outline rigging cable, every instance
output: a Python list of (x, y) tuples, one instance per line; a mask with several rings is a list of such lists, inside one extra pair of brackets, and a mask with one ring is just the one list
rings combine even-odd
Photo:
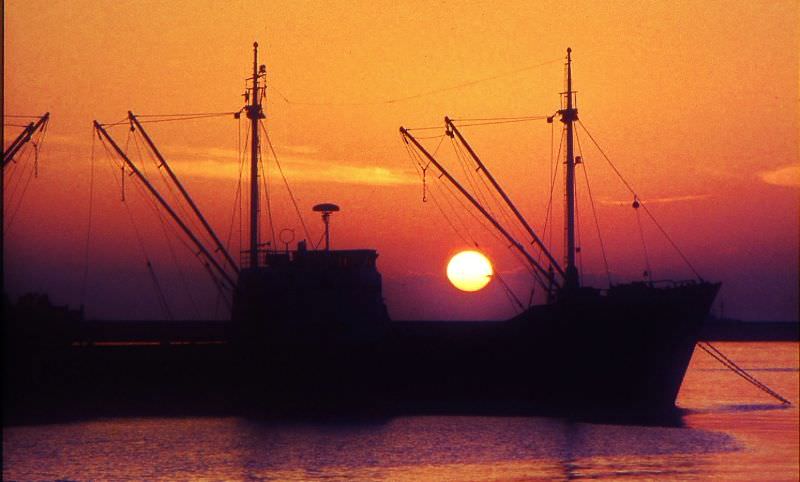
[(269, 179), (268, 178), (269, 170), (267, 166), (265, 166), (266, 162), (263, 161), (263, 156), (261, 152), (262, 143), (259, 143), (259, 157), (262, 161), (260, 163), (261, 173), (261, 177), (264, 195), (267, 214), (267, 219), (269, 223), (271, 238), (270, 245), (273, 249), (277, 246), (276, 242), (275, 229), (272, 212), (270, 196), (270, 191), (268, 188)]
[(505, 72), (491, 76), (486, 77), (426, 91), (411, 95), (370, 102), (344, 102), (340, 103), (328, 102), (298, 102), (289, 100), (283, 93), (273, 85), (268, 86), (274, 91), (288, 104), (312, 106), (363, 106), (392, 104), (420, 98), (439, 93), (469, 87), (481, 83), (509, 76), (515, 75), (522, 72), (542, 67), (557, 62), (561, 62), (563, 58), (558, 58), (527, 66)]
[[(141, 194), (146, 197), (159, 222), (173, 262), (176, 268), (183, 287), (190, 301), (195, 317), (199, 319), (200, 315), (197, 303), (187, 282), (184, 271), (178, 259), (170, 238), (174, 235), (189, 251), (194, 253), (194, 251), (175, 229), (172, 224), (164, 220), (161, 211), (153, 199), (140, 191)], [(150, 161), (154, 163), (162, 181), (166, 185), (168, 190), (181, 210), (184, 220), (188, 217), (177, 195), (170, 186), (152, 152), (148, 149)], [(134, 133), (134, 142), (142, 169), (144, 175), (146, 176), (146, 164), (142, 159), (141, 150), (138, 138)], [(167, 231), (169, 229), (173, 230), (171, 234)], [(191, 227), (196, 229), (196, 225)]]
[[(174, 320), (173, 316), (168, 304), (167, 299), (159, 282), (153, 266), (145, 248), (143, 238), (136, 225), (128, 201), (123, 200), (131, 221), (132, 226), (133, 226), (145, 257), (146, 265), (160, 305), (163, 311), (169, 320)], [(133, 185), (136, 192), (138, 192), (140, 197), (145, 200), (145, 203), (150, 205), (151, 209), (157, 210), (157, 206), (155, 206), (154, 201), (143, 192), (142, 187), (134, 181)], [(140, 165), (142, 163), (140, 158)]]
[(470, 167), (465, 159), (466, 156), (463, 151), (455, 140), (451, 138), (451, 144), (455, 153), (468, 184), (476, 198), (492, 217), (496, 217), (491, 206), (487, 202), (485, 197), (483, 191), (479, 189), (474, 177), (472, 174), (472, 168)]
[(233, 206), (231, 212), (231, 218), (228, 230), (228, 235), (226, 241), (226, 247), (230, 252), (231, 246), (231, 239), (233, 235), (233, 230), (238, 208), (239, 220), (239, 243), (238, 250), (241, 251), (242, 227), (242, 208), (241, 191), (244, 166), (244, 160), (245, 160), (241, 146), (241, 120), (239, 120), (239, 138), (238, 142), (239, 146), (239, 151), (238, 155), (239, 159), (239, 170), (237, 186), (233, 202)]
[[(524, 239), (528, 237), (528, 233), (524, 231), (522, 226), (516, 218), (512, 216), (512, 213), (508, 205), (500, 200), (498, 194), (495, 189), (490, 188), (487, 182), (488, 172), (478, 165), (475, 171), (477, 175), (472, 174), (472, 169), (468, 167), (467, 171), (470, 175), (478, 178), (480, 184), (475, 183), (478, 187), (483, 186), (483, 190), (494, 203), (494, 208), (490, 207), (483, 194), (481, 194), (481, 201), (493, 217), (498, 217), (494, 210), (500, 214), (505, 222), (505, 225), (513, 236), (517, 239)], [(466, 148), (458, 142), (457, 146), (466, 164), (467, 154), (462, 151)], [(533, 239), (529, 244), (533, 245)]]
[(183, 113), (161, 114), (137, 114), (136, 116), (137, 118), (146, 117), (162, 117), (166, 118), (175, 117), (185, 117), (189, 116), (193, 117), (200, 116), (207, 117), (228, 116), (236, 114), (236, 112), (204, 112), (200, 113)]
[[(479, 126), (503, 124), (524, 122), (537, 121), (546, 119), (549, 116), (527, 116), (529, 117), (509, 118), (497, 118), (493, 119), (489, 118), (483, 119), (460, 119), (459, 121), (468, 123), (458, 125), (457, 127), (464, 127)], [(455, 118), (450, 120), (456, 122)]]
[[(481, 204), (493, 218), (497, 218), (496, 209), (504, 219), (507, 227), (510, 226), (509, 232), (514, 239), (527, 237), (527, 233), (522, 231), (522, 227), (516, 220), (511, 218), (510, 209), (505, 204), (500, 202), (496, 193), (493, 189), (490, 189), (486, 182), (486, 172), (482, 177), (479, 173), (476, 177), (466, 160), (467, 154), (463, 152), (464, 147), (459, 144), (455, 144), (457, 147), (457, 153), (462, 163), (462, 167), (465, 166), (465, 172), (472, 188), (478, 197)], [(511, 245), (504, 243), (504, 245), (514, 256), (517, 261), (535, 278), (541, 283), (545, 285), (538, 272), (534, 270), (529, 261), (523, 258), (522, 254), (513, 249)], [(485, 193), (488, 193), (488, 197), (494, 202), (494, 208), (487, 202)], [(496, 233), (482, 222), (482, 226), (489, 232)], [(524, 308), (515, 294), (514, 297), (520, 306)], [(480, 180), (480, 184), (474, 180), (474, 176)], [(482, 170), (479, 166), (475, 171), (481, 171)], [(484, 190), (479, 189), (482, 184)], [(499, 235), (494, 237), (499, 240)]]
[(137, 117), (149, 117), (155, 119), (145, 120), (140, 119), (139, 123), (157, 123), (181, 121), (219, 117), (234, 115), (237, 113), (235, 112), (223, 112), (221, 113), (211, 113), (189, 114), (160, 114), (162, 115), (153, 114), (149, 115), (145, 114), (137, 114)]
[[(432, 191), (430, 191), (430, 196), (439, 211), (456, 234), (467, 245), (474, 245), (477, 249), (477, 243), (466, 238), (456, 226), (447, 214)], [(404, 142), (404, 145), (412, 161), (412, 164), (420, 175), (423, 177), (423, 183), (425, 174), (430, 166), (430, 164), (423, 167), (418, 154), (412, 150), (401, 134), (401, 138)]]
[[(157, 298), (162, 309), (167, 316), (172, 319), (171, 312), (166, 304), (166, 299), (161, 291), (160, 285), (157, 280), (145, 246), (135, 222), (130, 207), (126, 201), (122, 198), (122, 202), (125, 207), (126, 212), (129, 218), (141, 251), (145, 259), (147, 268), (156, 291)], [(107, 155), (112, 172), (112, 175), (116, 182), (116, 167), (113, 154), (110, 151), (104, 140), (101, 137), (101, 142)], [(122, 179), (124, 180), (125, 174), (123, 170)], [(120, 184), (125, 181), (119, 181), (118, 184)], [(135, 183), (134, 185), (138, 187)]]
[[(34, 148), (34, 156), (35, 154), (34, 164), (31, 168), (26, 179), (21, 193), (17, 201), (16, 205), (13, 209), (9, 221), (3, 229), (10, 230), (17, 215), (21, 207), (23, 200), (34, 174), (38, 175), (38, 165), (39, 146), (45, 145), (44, 144), (48, 130), (49, 123), (45, 122), (41, 129), (36, 134), (38, 141), (32, 137), (30, 141)], [(25, 156), (24, 164), (28, 165), (27, 159), (29, 159), (31, 151), (26, 149), (27, 145), (22, 149), (26, 151)], [(15, 187), (10, 198), (12, 201), (18, 186), (15, 182)], [(15, 171), (15, 169), (11, 173), (12, 175)]]
[[(22, 155), (25, 156), (20, 162), (22, 166), (20, 169), (21, 173), (18, 177), (25, 177), (25, 181), (22, 184), (22, 191), (17, 198), (20, 182), (14, 182), (14, 186), (9, 197), (12, 204), (12, 210), (7, 223), (5, 225), (6, 235), (8, 230), (9, 232), (21, 207), (26, 192), (33, 177), (33, 165), (29, 166), (27, 161), (30, 156), (30, 151), (28, 150)], [(11, 173), (16, 175), (16, 169)]]
[(278, 168), (296, 212), (302, 226), (307, 239), (311, 239), (310, 235), (296, 200), (284, 173), (273, 145), (266, 129), (262, 124), (260, 124), (266, 138), (274, 159)]
[(159, 301), (162, 307), (165, 311), (169, 320), (171, 321), (175, 319), (174, 318), (170, 309), (167, 303), (167, 301), (151, 263), (148, 259), (146, 264), (152, 280), (156, 288), (156, 291), (159, 297)]
[[(466, 233), (467, 238), (460, 232), (441, 206), (433, 192), (431, 192), (431, 197), (445, 219), (457, 235), (468, 245), (472, 245), (477, 249), (481, 249), (479, 244), (471, 233), (469, 228), (461, 217), (451, 201), (453, 197), (469, 215), (473, 217), (479, 224), (482, 227), (499, 242), (502, 242), (498, 235), (491, 229), (466, 206), (464, 204), (460, 196), (457, 196), (448, 185), (442, 181), (439, 185), (444, 187), (446, 193), (444, 197), (457, 220), (458, 219)], [(510, 287), (498, 272), (495, 272), (495, 276), (499, 281), (506, 295), (513, 307), (524, 311), (525, 307)], [(423, 167), (422, 161), (419, 153), (410, 146), (403, 135), (401, 133), (401, 139), (403, 141), (407, 151), (414, 162), (414, 166), (419, 174), (422, 169), (427, 170), (428, 166)], [(440, 174), (436, 179), (442, 179)], [(538, 273), (532, 273), (538, 277)]]
[(634, 198), (633, 206), (635, 210), (636, 214), (637, 224), (639, 229), (640, 237), (643, 249), (646, 271), (644, 272), (645, 278), (649, 280), (650, 283), (652, 283), (653, 277), (648, 254), (647, 246), (645, 240), (644, 232), (639, 213), (638, 209), (641, 204), (640, 203), (637, 198)]
[(581, 155), (584, 178), (586, 183), (587, 192), (595, 224), (605, 269), (609, 285), (610, 288), (612, 285), (611, 275), (601, 229), (600, 230), (599, 220), (588, 177), (588, 170), (585, 157), (583, 155), (580, 139), (576, 132), (576, 139), (578, 144), (578, 148)]
[[(563, 128), (560, 140), (559, 147), (555, 157), (551, 161), (549, 193), (548, 201), (546, 209), (543, 232), (543, 236), (549, 234), (548, 239), (548, 249), (553, 250), (553, 238), (555, 227), (552, 225), (553, 221), (553, 205), (554, 189), (556, 184), (556, 180), (560, 163), (559, 161), (565, 137), (565, 131)], [(541, 252), (539, 261), (541, 261)]]
[[(650, 211), (645, 203), (639, 201), (641, 206), (650, 219), (657, 227), (662, 234), (667, 240), (698, 279), (703, 280), (699, 273), (657, 220)], [(584, 130), (605, 159), (608, 162), (612, 169), (634, 197), (636, 199), (638, 196), (634, 190), (617, 169), (582, 122), (579, 119), (578, 123)]]
[[(430, 166), (430, 161), (423, 167), (421, 164), (421, 158), (419, 162), (421, 170), (423, 187), (422, 196), (422, 203), (427, 202), (426, 198), (427, 190), (426, 174)], [(443, 135), (438, 136), (439, 140), (436, 147), (431, 155), (435, 156), (439, 149), (444, 139), (445, 134), (441, 134)], [(405, 143), (407, 151), (409, 148), (408, 144)], [(431, 137), (426, 138), (435, 138), (436, 136)], [(417, 138), (418, 140), (421, 138)]]
[[(451, 142), (454, 147), (454, 151), (460, 162), (463, 171), (471, 188), (479, 202), (493, 218), (498, 218), (495, 209), (499, 210), (505, 219), (506, 223), (510, 224), (517, 233), (513, 233), (516, 237), (520, 237), (520, 229), (519, 225), (509, 220), (509, 216), (508, 212), (503, 210), (503, 205), (497, 198), (493, 190), (489, 189), (483, 176), (476, 176), (466, 159), (467, 155), (464, 151), (461, 145), (451, 138)], [(494, 234), (496, 239), (500, 239), (495, 233), (495, 231), (487, 226), (483, 220), (481, 224), (484, 229)], [(516, 256), (516, 258), (524, 266), (530, 268), (529, 263)], [(494, 208), (486, 199), (487, 194), (494, 202)], [(512, 246), (505, 244), (510, 251)], [(484, 186), (484, 190), (479, 189), (482, 184)], [(476, 181), (476, 177), (481, 182)], [(470, 214), (473, 211), (469, 210)], [(531, 268), (529, 271), (533, 272)]]

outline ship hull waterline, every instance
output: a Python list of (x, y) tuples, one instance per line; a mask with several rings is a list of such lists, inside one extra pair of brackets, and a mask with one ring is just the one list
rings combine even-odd
[[(720, 285), (702, 282), (657, 289), (642, 282), (621, 286), (601, 296), (594, 291), (552, 304), (534, 306), (512, 320), (492, 322), (380, 322), (381, 329), (366, 336), (352, 336), (347, 330), (309, 338), (302, 329), (293, 331), (270, 329), (268, 320), (250, 320), (263, 328), (237, 340), (240, 364), (236, 371), (243, 377), (243, 400), (252, 401), (250, 408), (267, 413), (447, 412), (454, 413), (549, 413), (571, 415), (636, 417), (674, 413), (676, 399), (702, 325)], [(293, 325), (291, 319), (276, 324)]]

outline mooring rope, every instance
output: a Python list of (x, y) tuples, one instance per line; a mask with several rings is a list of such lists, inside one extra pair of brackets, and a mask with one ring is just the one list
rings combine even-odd
[(786, 405), (791, 405), (790, 401), (771, 389), (751, 375), (716, 348), (708, 342), (700, 342), (696, 345), (698, 346), (726, 367), (747, 381), (771, 396), (777, 399)]

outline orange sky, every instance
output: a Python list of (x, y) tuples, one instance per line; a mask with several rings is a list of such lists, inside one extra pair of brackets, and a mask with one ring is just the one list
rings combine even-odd
[[(53, 114), (37, 178), (31, 182), (13, 224), (8, 226), (10, 192), (6, 192), (4, 232), (4, 287), (13, 296), (33, 290), (48, 292), (57, 303), (86, 304), (89, 317), (137, 318), (162, 317), (136, 236), (120, 198), (120, 189), (100, 144), (96, 145), (88, 278), (84, 281), (92, 156), (91, 120), (111, 122), (124, 118), (128, 109), (143, 114), (234, 111), (240, 108), (254, 40), (261, 44), (261, 59), (268, 71), (267, 126), (313, 237), (321, 235), (321, 223), (310, 207), (319, 202), (334, 202), (343, 207), (333, 218), (335, 248), (376, 247), (390, 314), (395, 318), (501, 318), (514, 312), (497, 282), (478, 294), (457, 292), (443, 275), (448, 256), (466, 246), (431, 202), (422, 203), (422, 183), (398, 136), (397, 127), (441, 125), (444, 114), (458, 118), (551, 115), (559, 106), (565, 48), (572, 47), (580, 118), (704, 278), (723, 281), (724, 314), (751, 319), (798, 319), (798, 193), (800, 174), (798, 156), (799, 10), (797, 1), (623, 2), (259, 2), (39, 1), (4, 1), (4, 114)], [(238, 120), (228, 118), (148, 125), (147, 129), (219, 233), (227, 237), (238, 174)], [(542, 122), (462, 129), (473, 145), (538, 230), (542, 225), (548, 188), (551, 126)], [(215, 308), (213, 289), (193, 256), (174, 238), (175, 263), (159, 224), (130, 181), (126, 194), (135, 222), (176, 313), (181, 317), (226, 316)], [(584, 135), (581, 140), (614, 280), (638, 279), (646, 262), (628, 194)], [(652, 225), (643, 221), (649, 259), (656, 277), (688, 278), (692, 275)], [(589, 206), (580, 209), (585, 279), (605, 281)], [(485, 248), (499, 271), (527, 301), (531, 284), (503, 244), (485, 242)], [(276, 225), (301, 231), (272, 164), (274, 218)], [(554, 250), (561, 257), (560, 214), (557, 210)], [(124, 145), (127, 131), (122, 125), (111, 132)], [(4, 128), (4, 145), (19, 130)], [(448, 139), (441, 149), (453, 159)]]

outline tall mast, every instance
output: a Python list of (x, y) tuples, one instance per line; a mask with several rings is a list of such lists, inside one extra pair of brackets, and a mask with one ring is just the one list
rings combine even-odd
[(575, 262), (576, 249), (575, 244), (575, 165), (573, 131), (573, 124), (578, 119), (577, 110), (574, 105), (574, 93), (572, 89), (571, 58), (571, 48), (567, 48), (567, 85), (564, 94), (566, 102), (566, 108), (559, 111), (561, 122), (565, 123), (566, 133), (566, 234), (566, 262), (564, 287), (568, 291), (579, 287), (579, 277)]
[(259, 132), (259, 120), (265, 117), (262, 107), (259, 91), (259, 73), (265, 73), (264, 65), (259, 72), (258, 59), (258, 42), (253, 42), (254, 52), (252, 86), (249, 98), (249, 103), (246, 107), (247, 115), (251, 122), (251, 153), (250, 176), (250, 249), (249, 265), (254, 268), (258, 266), (258, 249), (259, 245), (258, 226), (259, 197), (258, 176)]

